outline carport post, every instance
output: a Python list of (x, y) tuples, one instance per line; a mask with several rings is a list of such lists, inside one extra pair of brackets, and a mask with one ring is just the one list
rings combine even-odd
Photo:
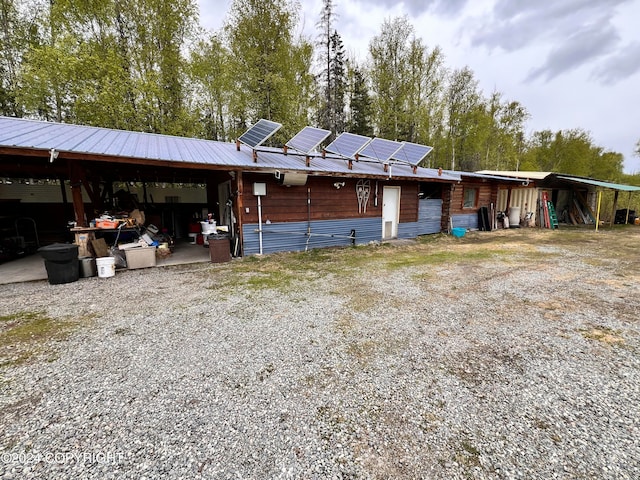
[(78, 162), (74, 161), (70, 161), (70, 182), (76, 223), (80, 227), (86, 227), (84, 204), (82, 196), (82, 179), (84, 176), (84, 172)]
[(599, 190), (598, 193), (597, 211), (596, 216), (595, 227), (595, 231), (597, 232), (599, 227), (599, 223), (600, 213), (602, 194), (602, 190)]

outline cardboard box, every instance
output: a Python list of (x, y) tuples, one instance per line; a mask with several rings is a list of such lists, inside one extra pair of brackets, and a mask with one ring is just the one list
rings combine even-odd
[(128, 269), (134, 269), (152, 267), (156, 266), (156, 247), (140, 247), (138, 248), (132, 248), (125, 250), (126, 260)]

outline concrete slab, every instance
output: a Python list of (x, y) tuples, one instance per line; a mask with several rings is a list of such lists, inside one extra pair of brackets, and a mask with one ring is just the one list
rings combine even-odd
[[(0, 285), (23, 282), (47, 280), (47, 274), (43, 258), (38, 254), (34, 254), (23, 258), (0, 264)], [(208, 247), (186, 243), (178, 242), (172, 254), (166, 258), (157, 260), (157, 267), (195, 263), (209, 262), (210, 260)]]

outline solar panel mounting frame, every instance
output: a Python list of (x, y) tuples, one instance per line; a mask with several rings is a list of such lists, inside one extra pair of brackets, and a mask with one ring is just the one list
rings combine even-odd
[[(306, 126), (284, 145), (304, 154), (309, 154), (313, 151), (327, 138), (331, 135), (332, 131), (314, 127)], [(306, 140), (306, 143), (302, 145), (300, 143), (301, 140)], [(307, 132), (311, 132), (311, 135)]]
[[(419, 163), (427, 157), (429, 153), (433, 150), (433, 147), (404, 141), (402, 144), (401, 148), (399, 149), (393, 154), (392, 159), (403, 163), (407, 163), (412, 166), (418, 166)], [(416, 147), (420, 149), (424, 149), (424, 153), (419, 153), (417, 157), (415, 155), (410, 158), (407, 155), (407, 149), (415, 149)], [(406, 155), (403, 157), (399, 157), (403, 153)]]
[(281, 128), (283, 124), (264, 119), (259, 119), (256, 123), (240, 136), (238, 140), (242, 143), (254, 149), (261, 145)]
[[(358, 153), (361, 155), (378, 161), (382, 163), (388, 163), (395, 153), (402, 147), (402, 143), (391, 140), (375, 137)], [(375, 144), (380, 144), (378, 147), (378, 151), (376, 152)], [(369, 149), (373, 150), (371, 154), (366, 151)], [(391, 146), (391, 150), (387, 148)]]
[[(326, 151), (346, 158), (354, 158), (372, 139), (368, 137), (347, 132), (343, 132), (332, 142), (325, 148)], [(339, 144), (344, 148), (336, 148)], [(349, 147), (349, 143), (351, 144), (349, 149), (346, 148)], [(348, 145), (341, 145), (346, 143)]]

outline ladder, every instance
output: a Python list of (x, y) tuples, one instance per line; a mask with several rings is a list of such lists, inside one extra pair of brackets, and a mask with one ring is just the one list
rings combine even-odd
[(547, 200), (547, 206), (550, 223), (549, 228), (558, 228), (559, 226), (556, 213), (553, 204), (550, 200)]
[(551, 228), (548, 207), (550, 202), (548, 200), (548, 195), (546, 191), (542, 191), (542, 198), (540, 203), (541, 207), (541, 220), (540, 225), (544, 228)]

